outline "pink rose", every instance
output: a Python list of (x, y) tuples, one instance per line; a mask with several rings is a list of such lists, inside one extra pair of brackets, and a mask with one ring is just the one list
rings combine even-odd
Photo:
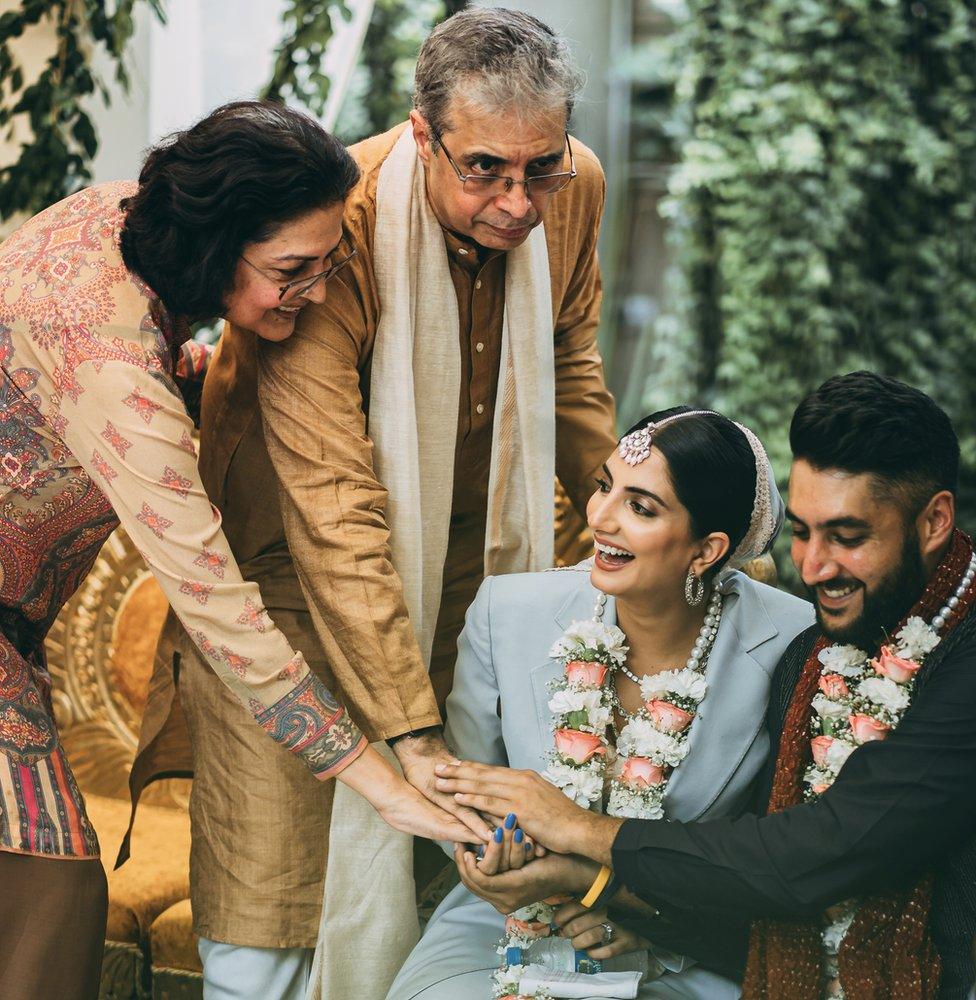
[(662, 732), (671, 733), (676, 733), (686, 729), (693, 719), (691, 714), (666, 701), (658, 700), (653, 700), (645, 703), (646, 708), (655, 727)]
[(843, 677), (838, 674), (828, 674), (821, 676), (819, 683), (819, 687), (822, 693), (828, 698), (833, 700), (837, 700), (849, 694), (849, 689)]
[(573, 729), (560, 729), (555, 732), (555, 745), (557, 752), (579, 764), (584, 764), (592, 757), (598, 754), (604, 753), (606, 749), (599, 737)]
[(822, 768), (827, 766), (827, 756), (830, 748), (834, 741), (832, 737), (826, 735), (822, 735), (811, 740), (811, 747), (814, 761), (818, 767)]
[(642, 757), (627, 757), (623, 765), (620, 776), (621, 783), (636, 788), (658, 786), (664, 781), (664, 769), (662, 765), (656, 764), (648, 758)]
[(902, 658), (894, 654), (888, 646), (882, 646), (879, 657), (870, 661), (876, 672), (881, 675), (887, 677), (897, 683), (902, 684), (911, 680), (920, 668), (920, 664), (910, 660)]
[(588, 688), (599, 688), (603, 683), (607, 670), (606, 665), (598, 662), (572, 661), (566, 663), (565, 672), (568, 683)]
[(890, 731), (890, 727), (864, 714), (851, 714), (848, 719), (855, 742), (860, 745), (872, 741), (880, 741), (885, 739)]
[(830, 786), (829, 784), (825, 783), (820, 783), (818, 784), (811, 785), (811, 788), (814, 793), (819, 795), (824, 793)]
[(509, 914), (505, 922), (505, 931), (506, 935), (520, 934), (533, 939), (538, 939), (550, 936), (551, 929), (549, 924), (536, 921), (522, 921)]

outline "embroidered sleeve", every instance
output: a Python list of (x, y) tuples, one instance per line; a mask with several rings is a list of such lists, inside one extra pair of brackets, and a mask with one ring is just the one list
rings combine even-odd
[(243, 580), (221, 528), (221, 518), (204, 491), (197, 468), (190, 421), (180, 400), (165, 384), (135, 363), (113, 362), (80, 364), (74, 374), (78, 391), (62, 398), (59, 430), (81, 466), (110, 500), (120, 521), (145, 558), (183, 624), (213, 668), (273, 739), (301, 757), (318, 777), (331, 777), (358, 756), (367, 745), (355, 724), (272, 622), (264, 607), (258, 587)]

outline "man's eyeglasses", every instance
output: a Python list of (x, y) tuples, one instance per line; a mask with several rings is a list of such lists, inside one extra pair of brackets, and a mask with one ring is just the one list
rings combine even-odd
[(574, 157), (568, 133), (564, 133), (570, 160), (570, 171), (532, 175), (520, 180), (511, 177), (491, 174), (464, 174), (457, 165), (439, 134), (432, 130), (433, 137), (441, 146), (449, 163), (460, 181), (465, 193), (487, 197), (497, 197), (510, 191), (516, 183), (524, 186), (526, 197), (530, 199), (535, 195), (552, 195), (566, 187), (577, 174)]
[[(347, 256), (332, 264), (328, 268), (309, 277), (297, 279), (279, 286), (279, 302), (289, 301), (299, 297), (306, 293), (319, 281), (326, 281), (355, 257), (357, 252), (354, 248)], [(264, 277), (278, 285), (278, 280), (266, 273), (263, 269), (259, 268), (242, 255), (242, 260)]]

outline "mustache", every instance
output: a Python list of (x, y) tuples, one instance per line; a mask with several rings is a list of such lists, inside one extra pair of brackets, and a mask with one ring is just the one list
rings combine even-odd
[(827, 587), (832, 588), (847, 586), (863, 586), (862, 581), (852, 577), (841, 577), (837, 576), (827, 581), (820, 582), (810, 587), (810, 589), (818, 589)]
[(493, 221), (489, 219), (480, 218), (475, 220), (499, 229), (504, 229), (515, 230), (533, 226), (537, 223), (540, 217), (536, 211), (531, 217), (527, 216), (523, 219), (518, 221), (513, 225), (513, 220), (509, 219), (504, 221)]

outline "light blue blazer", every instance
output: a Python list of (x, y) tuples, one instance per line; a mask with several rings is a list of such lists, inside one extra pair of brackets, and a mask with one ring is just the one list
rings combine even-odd
[[(548, 656), (551, 646), (573, 621), (592, 617), (597, 592), (590, 583), (588, 563), (563, 570), (486, 578), (468, 612), (461, 637), (453, 690), (447, 701), (447, 740), (461, 758), (543, 771), (553, 743), (548, 684), (562, 673), (559, 663)], [(738, 572), (727, 572), (719, 584), (725, 598), (719, 631), (706, 670), (708, 689), (689, 734), (689, 753), (669, 781), (664, 801), (667, 817), (685, 822), (737, 815), (745, 809), (751, 785), (770, 752), (764, 723), (772, 675), (779, 660), (792, 639), (814, 622), (811, 604), (755, 581)], [(482, 1000), (490, 995), (487, 977), (500, 961), (494, 950), (503, 934), (504, 918), (487, 903), (458, 885), (436, 910), (423, 937), (409, 957), (388, 994), (388, 1000)], [(669, 971), (642, 986), (640, 997), (689, 997), (714, 1000), (739, 996), (738, 986), (675, 955), (655, 951), (654, 956)], [(646, 956), (623, 956), (604, 966), (616, 969), (646, 968)], [(617, 623), (613, 598), (606, 603), (605, 623)]]

